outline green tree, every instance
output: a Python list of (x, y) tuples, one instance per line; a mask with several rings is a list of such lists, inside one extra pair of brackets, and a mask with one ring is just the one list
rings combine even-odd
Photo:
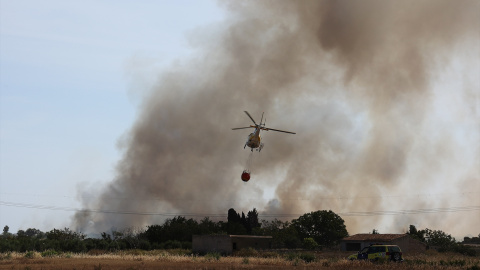
[(226, 227), (228, 235), (229, 234), (239, 235), (243, 235), (247, 234), (247, 230), (246, 226), (247, 222), (246, 223), (246, 218), (243, 212), (242, 213), (242, 217), (232, 208), (228, 210), (228, 214), (227, 218), (228, 222)]
[(163, 237), (163, 229), (162, 225), (150, 225), (144, 233), (144, 237), (152, 244), (157, 243), (161, 243), (164, 238)]
[(406, 233), (415, 239), (419, 240), (420, 241), (425, 243), (426, 242), (425, 237), (425, 230), (417, 230), (415, 226), (414, 225), (410, 225), (409, 227), (409, 231)]
[(144, 234), (146, 239), (151, 243), (162, 243), (171, 240), (171, 241), (190, 242), (192, 241), (192, 235), (200, 233), (199, 227), (197, 221), (180, 216), (177, 216), (172, 219), (167, 219), (163, 225), (153, 225), (148, 227)]
[(37, 229), (33, 228), (30, 228), (25, 231), (25, 235), (28, 237), (39, 239), (45, 238), (44, 237), (45, 235), (46, 234), (41, 231)]
[(9, 226), (5, 225), (3, 229), (3, 236), (5, 237), (9, 236)]
[(293, 226), (291, 222), (287, 221), (283, 221), (276, 219), (270, 221), (262, 220), (261, 228), (257, 228), (255, 231), (257, 235), (272, 236), (272, 248), (297, 248), (301, 247), (302, 243), (295, 228)]
[(218, 233), (220, 230), (219, 226), (208, 217), (206, 217), (202, 219), (198, 225), (199, 227), (199, 233), (203, 235)]
[(227, 233), (233, 235), (245, 235), (248, 233), (246, 228), (245, 227), (242, 223), (232, 222), (228, 222), (227, 225)]
[(228, 211), (227, 219), (228, 223), (239, 223), (241, 222), (241, 218), (239, 214), (232, 208), (231, 207)]
[(143, 232), (143, 229), (141, 229), (133, 227), (125, 228), (122, 232), (122, 236), (121, 241), (125, 243), (126, 244), (126, 248), (131, 249), (136, 249), (140, 248), (144, 249), (148, 249), (144, 242), (146, 241), (145, 239), (141, 239), (141, 236)]
[(86, 249), (86, 244), (83, 240), (87, 237), (82, 233), (73, 231), (68, 228), (62, 229), (54, 229), (46, 233), (46, 248), (53, 249), (57, 251), (61, 251), (66, 252), (66, 251), (77, 252), (85, 252), (87, 248)]
[(320, 210), (319, 211), (308, 213), (301, 216), (297, 219), (292, 221), (294, 227), (298, 233), (301, 239), (306, 238), (313, 238), (319, 245), (326, 246), (332, 246), (338, 243), (343, 238), (349, 236), (343, 219), (332, 211)]
[(254, 208), (253, 210), (248, 212), (247, 215), (246, 219), (247, 221), (247, 231), (250, 235), (256, 228), (258, 228), (261, 226), (258, 219), (258, 213), (256, 209)]
[(447, 250), (453, 248), (456, 244), (455, 238), (454, 238), (450, 235), (440, 230), (433, 230), (426, 228), (425, 231), (425, 235), (426, 243), (431, 246), (436, 246)]
[(75, 232), (67, 228), (62, 229), (64, 230), (54, 229), (46, 233), (46, 236), (48, 240), (57, 240), (61, 241), (70, 240), (81, 240), (85, 239), (85, 235), (79, 232)]
[(168, 240), (187, 241), (192, 241), (192, 234), (198, 234), (198, 222), (191, 218), (187, 219), (184, 217), (176, 217), (172, 219), (167, 219), (163, 226), (167, 234), (171, 236)]

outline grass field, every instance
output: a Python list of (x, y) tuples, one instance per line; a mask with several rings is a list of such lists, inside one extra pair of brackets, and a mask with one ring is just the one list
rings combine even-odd
[(349, 261), (344, 258), (351, 253), (339, 252), (258, 252), (254, 250), (241, 251), (233, 256), (221, 256), (217, 253), (210, 253), (203, 256), (192, 255), (186, 250), (159, 250), (149, 251), (135, 250), (120, 252), (108, 253), (96, 250), (81, 254), (48, 252), (6, 253), (0, 254), (0, 269), (91, 269), (97, 270), (104, 269), (229, 269), (427, 269), (457, 269), (480, 270), (480, 257), (469, 257), (451, 253), (440, 253), (433, 251), (415, 255), (404, 255), (404, 262), (397, 263), (382, 261), (373, 263), (362, 261)]

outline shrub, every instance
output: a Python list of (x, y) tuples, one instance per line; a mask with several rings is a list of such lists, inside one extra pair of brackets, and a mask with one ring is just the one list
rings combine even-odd
[(191, 250), (185, 249), (171, 249), (165, 252), (169, 253), (167, 254), (178, 256), (186, 256), (191, 254)]
[(453, 249), (453, 251), (461, 254), (464, 255), (473, 257), (477, 255), (477, 254), (476, 250), (469, 246), (458, 244), (456, 244)]
[(132, 250), (127, 250), (126, 249), (125, 254), (129, 255), (138, 256), (145, 255), (146, 253), (146, 251), (138, 249), (130, 249)]
[(480, 270), (480, 267), (478, 265), (478, 263), (466, 269), (467, 270)]
[(455, 267), (460, 266), (464, 266), (466, 265), (466, 261), (464, 260), (456, 259), (454, 260), (448, 261), (440, 260), (440, 263), (438, 263), (442, 266), (453, 266)]
[(219, 261), (221, 257), (220, 253), (216, 252), (210, 252), (205, 255), (205, 259), (208, 261), (215, 260)]
[(309, 250), (313, 250), (319, 247), (318, 246), (318, 245), (316, 241), (312, 238), (304, 238), (303, 242), (303, 246), (304, 248)]
[(170, 240), (169, 240), (164, 243), (164, 248), (167, 249), (181, 249), (182, 247), (182, 245), (180, 241), (172, 240), (174, 241)]
[(271, 252), (271, 251), (269, 252), (263, 252), (259, 255), (263, 258), (277, 258), (279, 257), (279, 253), (275, 252)]
[(411, 260), (406, 260), (405, 262), (410, 265), (426, 265), (427, 263), (428, 262), (424, 259), (415, 259)]
[(0, 255), (0, 260), (8, 260), (12, 258), (12, 256), (11, 252), (6, 252), (8, 253), (4, 254), (4, 256)]
[(259, 256), (259, 252), (253, 248), (251, 247), (247, 248), (245, 248), (240, 250), (235, 253), (236, 256), (243, 257), (257, 257)]
[(299, 256), (299, 258), (303, 260), (303, 261), (307, 263), (314, 262), (315, 260), (315, 255), (310, 253), (301, 253)]
[(192, 242), (186, 241), (182, 242), (181, 243), (181, 248), (184, 249), (192, 249)]
[(96, 249), (91, 249), (93, 250), (89, 250), (87, 253), (88, 255), (95, 256), (106, 254), (107, 252), (106, 250)]
[(53, 257), (58, 255), (58, 253), (54, 250), (47, 250), (41, 253), (42, 258), (43, 257)]
[(285, 259), (289, 261), (294, 261), (292, 260), (298, 259), (298, 254), (294, 253), (289, 253), (287, 254)]
[(292, 235), (289, 235), (285, 237), (284, 242), (286, 248), (291, 249), (295, 249), (301, 247), (301, 242), (296, 236)]
[(286, 260), (295, 262), (295, 266), (299, 262), (297, 261), (302, 260), (307, 263), (314, 262), (315, 260), (315, 255), (311, 253), (298, 253), (300, 254), (294, 253), (290, 253), (286, 255)]
[(34, 251), (29, 251), (25, 254), (25, 258), (27, 258), (32, 259), (36, 257), (36, 255)]
[(150, 244), (151, 243), (145, 240), (141, 240), (139, 243), (139, 248), (145, 250), (150, 250), (152, 249), (152, 245)]

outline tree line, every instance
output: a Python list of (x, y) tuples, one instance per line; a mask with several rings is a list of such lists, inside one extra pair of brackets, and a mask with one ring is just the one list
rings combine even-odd
[[(448, 251), (455, 252), (470, 256), (476, 256), (476, 250), (469, 246), (458, 243), (455, 238), (451, 236), (451, 235), (440, 230), (432, 230), (428, 228), (422, 230), (418, 230), (414, 225), (410, 225), (407, 234), (416, 239), (426, 244), (428, 248), (434, 248), (441, 252), (446, 252)], [(467, 236), (464, 242), (468, 244), (471, 240)], [(480, 233), (479, 236), (480, 239)]]
[(282, 221), (277, 219), (259, 221), (257, 209), (239, 214), (232, 208), (228, 210), (227, 221), (212, 221), (208, 216), (199, 221), (181, 216), (177, 216), (167, 220), (161, 225), (151, 225), (143, 229), (128, 228), (123, 230), (113, 230), (109, 232), (102, 232), (99, 237), (88, 237), (80, 232), (75, 232), (67, 228), (61, 229), (56, 229), (46, 232), (33, 228), (25, 230), (20, 230), (15, 234), (10, 233), (8, 225), (4, 227), (0, 240), (0, 252), (16, 251), (17, 252), (54, 250), (58, 252), (87, 252), (95, 249), (112, 251), (116, 250), (137, 249), (150, 250), (154, 249), (191, 248), (192, 235), (206, 235), (211, 234), (250, 235), (273, 236), (272, 248), (310, 248), (329, 247), (337, 244), (340, 240), (348, 235), (343, 219), (332, 211), (321, 210), (305, 214), (291, 221)]
[[(33, 228), (25, 230), (20, 230), (15, 234), (9, 233), (9, 227), (5, 226), (0, 237), (0, 252), (16, 251), (17, 252), (53, 250), (59, 252), (87, 252), (91, 250), (106, 250), (110, 251), (134, 249), (150, 250), (155, 249), (173, 249), (177, 248), (192, 249), (192, 235), (203, 235), (216, 234), (272, 236), (272, 248), (282, 248), (293, 249), (297, 248), (314, 249), (336, 246), (341, 239), (348, 236), (344, 220), (332, 211), (321, 210), (304, 214), (297, 218), (290, 221), (284, 221), (276, 219), (259, 221), (257, 209), (249, 210), (246, 216), (243, 212), (237, 213), (232, 207), (227, 214), (227, 221), (220, 221), (216, 222), (207, 217), (200, 220), (178, 216), (168, 219), (161, 225), (151, 225), (142, 229), (132, 228), (103, 232), (97, 237), (90, 237), (80, 232), (73, 231), (68, 228), (56, 229), (46, 232)], [(440, 251), (451, 251), (473, 256), (476, 254), (474, 250), (464, 245), (459, 244), (452, 236), (442, 231), (428, 229), (418, 230), (414, 225), (410, 225), (409, 229), (406, 233), (429, 246)], [(474, 237), (468, 241), (475, 241), (479, 239)], [(372, 233), (380, 233), (374, 229)]]

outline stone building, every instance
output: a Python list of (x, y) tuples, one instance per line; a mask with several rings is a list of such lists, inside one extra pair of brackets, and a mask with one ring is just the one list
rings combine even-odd
[(262, 249), (271, 249), (272, 237), (270, 236), (263, 236), (241, 235), (193, 235), (192, 244), (192, 249), (194, 253), (198, 253), (202, 254), (210, 252), (218, 252), (224, 254), (231, 254), (235, 251), (247, 248)]

